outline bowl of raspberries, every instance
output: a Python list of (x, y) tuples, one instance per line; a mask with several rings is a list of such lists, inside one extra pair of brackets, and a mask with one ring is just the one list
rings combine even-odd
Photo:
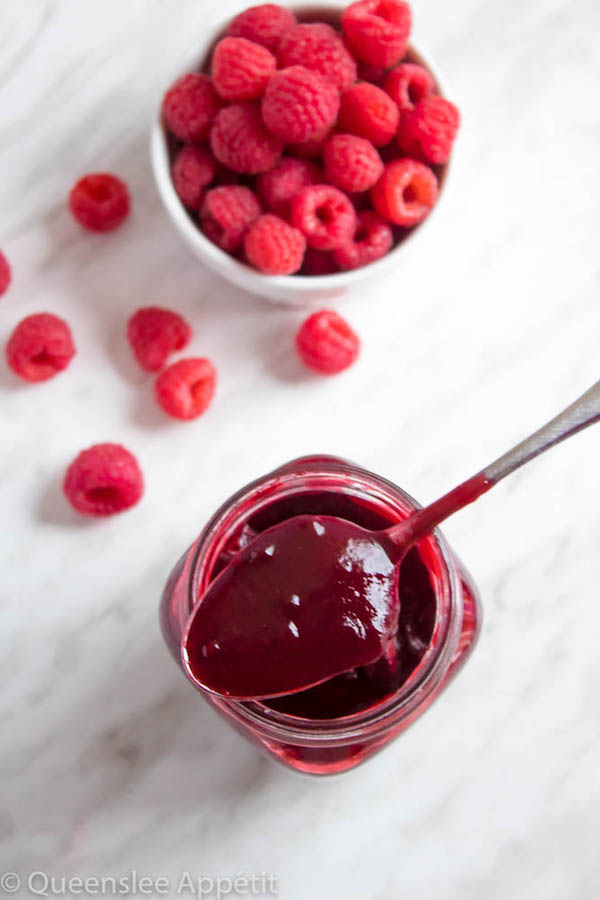
[(278, 300), (300, 302), (342, 295), (361, 282), (398, 264), (405, 242), (421, 228), (438, 201), (447, 178), (452, 149), (459, 126), (459, 111), (442, 93), (439, 77), (410, 42), (411, 8), (404, 0), (359, 0), (345, 7), (334, 4), (301, 7), (266, 4), (250, 7), (205, 36), (195, 63), (178, 77), (164, 95), (152, 133), (151, 154), (159, 193), (174, 225), (197, 256), (213, 270), (244, 290)]

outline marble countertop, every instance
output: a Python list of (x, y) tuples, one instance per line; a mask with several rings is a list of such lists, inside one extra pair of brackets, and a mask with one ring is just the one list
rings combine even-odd
[[(600, 890), (600, 783), (599, 428), (585, 432), (518, 474), (446, 525), (446, 534), (481, 586), (486, 621), (474, 658), (441, 701), (397, 742), (357, 772), (327, 782), (295, 778), (247, 746), (201, 702), (167, 655), (156, 624), (159, 593), (169, 569), (217, 505), (242, 484), (290, 458), (315, 451), (343, 455), (383, 474), (426, 502), (470, 474), (574, 399), (600, 376), (598, 291), (600, 10), (597, 0), (415, 1), (415, 39), (444, 72), (465, 119), (447, 201), (394, 275), (344, 302), (343, 311), (365, 341), (361, 362), (339, 379), (322, 380), (301, 373), (290, 343), (303, 311), (277, 307), (228, 287), (200, 266), (172, 231), (154, 190), (148, 159), (148, 126), (163, 89), (193, 49), (208, 20), (237, 10), (237, 0), (28, 0), (4, 0), (0, 7), (1, 211), (0, 244), (13, 263), (14, 285), (0, 303), (0, 341), (26, 313), (50, 309), (72, 324), (79, 352), (68, 373), (32, 388), (0, 368), (1, 615), (0, 869), (18, 874), (124, 876), (131, 872), (169, 878), (268, 873), (277, 878), (282, 900), (416, 898), (431, 900), (593, 900)], [(213, 358), (221, 375), (217, 399), (206, 417), (186, 425), (168, 422), (152, 402), (151, 380), (135, 369), (124, 341), (123, 323), (133, 309), (162, 303), (182, 311), (195, 324), (194, 352)], [(60, 478), (66, 464), (82, 448), (103, 439), (123, 442), (138, 454), (148, 480), (145, 501), (128, 514), (103, 522), (78, 520), (60, 496)], [(77, 176), (98, 169), (114, 170), (130, 183), (134, 213), (122, 230), (102, 238), (81, 232), (66, 212), (65, 197)]]

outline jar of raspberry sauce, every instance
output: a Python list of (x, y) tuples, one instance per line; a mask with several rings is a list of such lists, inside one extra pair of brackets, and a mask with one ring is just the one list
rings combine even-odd
[[(406, 556), (400, 574), (400, 615), (392, 650), (374, 664), (347, 672), (311, 689), (270, 700), (243, 702), (224, 699), (202, 691), (204, 698), (240, 733), (268, 755), (293, 770), (314, 775), (335, 774), (350, 770), (378, 752), (416, 720), (444, 689), (471, 652), (479, 632), (482, 611), (474, 583), (437, 529)], [(163, 594), (160, 615), (163, 636), (176, 661), (181, 665), (180, 642), (191, 611), (210, 583), (254, 534), (297, 514), (334, 515), (349, 519), (366, 528), (382, 529), (407, 517), (419, 504), (394, 484), (349, 462), (330, 456), (300, 458), (249, 484), (228, 500), (216, 513), (171, 573)]]

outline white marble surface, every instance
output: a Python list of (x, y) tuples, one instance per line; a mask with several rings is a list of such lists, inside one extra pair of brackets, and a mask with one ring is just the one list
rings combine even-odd
[[(599, 377), (598, 156), (600, 133), (600, 8), (595, 0), (415, 1), (416, 38), (445, 72), (465, 115), (451, 192), (427, 237), (409, 252), (398, 274), (343, 307), (365, 341), (361, 363), (340, 379), (320, 380), (300, 373), (289, 340), (302, 315), (236, 292), (203, 270), (171, 232), (153, 189), (147, 154), (147, 129), (162, 88), (192, 50), (207, 18), (236, 9), (236, 0), (3, 0), (0, 9), (0, 244), (13, 261), (15, 284), (0, 304), (0, 339), (26, 314), (48, 308), (71, 321), (79, 352), (70, 370), (47, 384), (29, 388), (0, 368), (1, 630), (0, 858), (4, 871), (121, 876), (131, 870), (168, 877), (273, 872), (282, 898), (477, 900), (594, 900), (600, 891), (599, 640), (600, 429), (591, 429), (539, 461), (449, 523), (445, 531), (480, 583), (486, 616), (481, 642), (468, 667), (439, 704), (396, 744), (356, 773), (326, 783), (295, 778), (260, 756), (213, 716), (177, 671), (161, 642), (155, 618), (159, 592), (170, 567), (219, 502), (251, 478), (300, 453), (321, 451), (345, 455), (392, 478), (425, 502), (472, 472), (566, 404)], [(171, 305), (188, 315), (197, 330), (193, 350), (213, 357), (221, 373), (218, 397), (207, 417), (186, 426), (167, 422), (151, 403), (151, 382), (130, 361), (122, 326), (131, 310), (148, 303)], [(77, 450), (98, 440), (121, 440), (138, 454), (147, 476), (147, 495), (135, 511), (107, 522), (80, 521), (59, 495), (60, 473)], [(82, 233), (69, 218), (64, 198), (76, 176), (93, 169), (114, 169), (131, 183), (135, 214), (121, 232), (102, 237)]]

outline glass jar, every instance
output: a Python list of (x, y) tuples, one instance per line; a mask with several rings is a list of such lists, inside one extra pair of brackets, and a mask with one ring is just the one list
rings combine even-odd
[[(430, 639), (417, 665), (395, 692), (366, 709), (335, 718), (306, 718), (273, 709), (267, 702), (244, 702), (222, 699), (200, 690), (206, 700), (237, 730), (268, 755), (295, 771), (316, 775), (338, 774), (359, 765), (399, 735), (431, 705), (468, 657), (476, 641), (481, 623), (481, 609), (478, 594), (470, 577), (438, 530), (420, 542), (416, 550), (426, 567), (435, 600)], [(181, 666), (180, 645), (182, 634), (195, 603), (247, 535), (248, 523), (265, 522), (258, 530), (270, 525), (290, 503), (303, 505), (299, 511), (323, 514), (323, 507), (311, 509), (312, 498), (330, 496), (333, 504), (341, 499), (355, 504), (381, 519), (381, 528), (404, 519), (420, 506), (412, 498), (391, 482), (341, 459), (328, 456), (313, 456), (295, 460), (244, 487), (220, 508), (173, 570), (163, 593), (160, 614), (163, 636), (176, 661)]]

